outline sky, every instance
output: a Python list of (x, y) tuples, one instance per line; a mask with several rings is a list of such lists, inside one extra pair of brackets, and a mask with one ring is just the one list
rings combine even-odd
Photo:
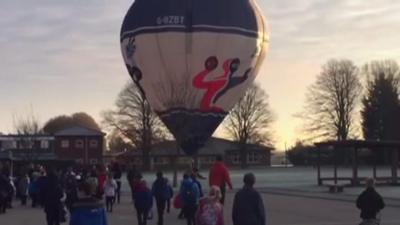
[[(119, 42), (119, 31), (124, 16), (133, 0), (73, 0), (65, 1), (43, 0), (1, 0), (0, 8), (0, 132), (8, 133), (13, 131), (13, 115), (23, 115), (32, 110), (42, 123), (54, 116), (84, 111), (90, 114), (100, 123), (100, 111), (112, 108), (118, 93), (129, 78), (121, 57)], [(306, 88), (313, 83), (323, 64), (331, 58), (348, 58), (360, 66), (369, 61), (388, 58), (400, 61), (400, 1), (394, 0), (257, 0), (267, 20), (270, 32), (270, 44), (267, 58), (256, 80), (269, 96), (269, 102), (276, 118), (272, 128), (277, 150), (293, 145), (295, 141), (301, 139), (300, 129), (303, 124), (293, 115), (303, 110)]]

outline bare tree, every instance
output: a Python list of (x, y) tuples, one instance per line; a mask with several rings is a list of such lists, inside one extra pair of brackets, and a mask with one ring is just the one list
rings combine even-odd
[(118, 96), (116, 103), (116, 109), (103, 112), (103, 123), (110, 128), (114, 129), (124, 137), (130, 141), (132, 145), (141, 150), (143, 154), (143, 165), (145, 169), (150, 169), (150, 150), (153, 144), (165, 139), (166, 130), (156, 114), (152, 110), (148, 102), (144, 96), (133, 82), (128, 82)]
[(327, 139), (346, 140), (354, 130), (354, 116), (355, 110), (359, 102), (359, 98), (361, 94), (362, 87), (358, 75), (358, 69), (351, 60), (330, 60), (322, 67), (322, 71), (317, 77), (315, 83), (310, 86), (306, 95), (306, 103), (304, 111), (300, 115), (304, 122), (304, 129), (311, 139)]
[(107, 137), (108, 147), (111, 152), (124, 152), (128, 150), (128, 149), (132, 149), (132, 144), (127, 141), (115, 128)]
[(13, 124), (15, 132), (18, 136), (17, 141), (17, 148), (21, 150), (19, 152), (24, 159), (30, 162), (35, 161), (39, 156), (41, 152), (37, 151), (40, 146), (37, 146), (40, 144), (37, 139), (39, 137), (36, 137), (42, 133), (37, 117), (34, 114), (32, 110), (25, 115), (13, 115)]
[(263, 144), (272, 145), (271, 137), (270, 126), (273, 121), (273, 115), (267, 100), (268, 98), (267, 94), (257, 85), (252, 85), (247, 91), (246, 93), (233, 108), (224, 122), (224, 127), (231, 138), (232, 138), (240, 144), (241, 153), (240, 154), (241, 166), (246, 168), (247, 162), (246, 145), (250, 143)]

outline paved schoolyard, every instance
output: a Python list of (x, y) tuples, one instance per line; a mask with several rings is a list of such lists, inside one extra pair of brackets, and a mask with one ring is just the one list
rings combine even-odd
[[(267, 215), (267, 220), (269, 225), (359, 225), (359, 212), (355, 207), (354, 201), (356, 197), (362, 190), (362, 188), (345, 188), (345, 192), (340, 194), (329, 194), (326, 187), (318, 187), (316, 184), (316, 170), (312, 168), (303, 168), (273, 168), (253, 170), (257, 177), (257, 183), (256, 185), (261, 192), (266, 205)], [(15, 208), (9, 211), (4, 215), (0, 215), (0, 225), (45, 225), (45, 217), (42, 210), (19, 206), (18, 202), (14, 202)], [(378, 191), (384, 196), (388, 205), (384, 210), (382, 214), (382, 221), (381, 225), (400, 225), (400, 187), (378, 187)], [(115, 206), (114, 213), (108, 215), (110, 225), (137, 225), (135, 212), (130, 201), (129, 187), (123, 178), (123, 200), (121, 204)], [(171, 213), (166, 215), (165, 225), (185, 225), (185, 221), (177, 219), (178, 211), (173, 209)], [(227, 195), (227, 201), (225, 207), (225, 215), (226, 225), (232, 224), (230, 215), (234, 191), (230, 191)], [(235, 188), (241, 188), (243, 174), (248, 171), (239, 170), (231, 172), (233, 183)], [(152, 183), (155, 178), (154, 173), (146, 173), (144, 176), (148, 183)], [(166, 173), (167, 177), (172, 181), (172, 173)], [(156, 220), (154, 219), (148, 223), (149, 225), (156, 224)], [(202, 181), (203, 186), (207, 186), (207, 180)], [(344, 169), (342, 173), (348, 173), (348, 169)], [(364, 170), (363, 173), (369, 173), (369, 170)], [(384, 168), (381, 173), (388, 172)], [(207, 175), (207, 171), (203, 171), (203, 175)]]
[[(359, 223), (358, 214), (359, 213), (352, 202), (301, 197), (267, 194), (263, 194), (263, 198), (266, 206), (268, 224), (273, 225), (356, 225)], [(28, 207), (22, 207), (15, 203), (16, 207), (4, 215), (0, 215), (0, 225), (45, 225), (45, 218), (42, 209), (32, 209)], [(116, 205), (113, 213), (108, 215), (110, 225), (132, 225), (137, 224), (134, 210), (130, 202), (128, 193), (124, 193), (123, 201), (120, 205)], [(382, 214), (382, 221), (381, 225), (400, 225), (400, 208), (396, 207), (386, 207)], [(185, 221), (177, 219), (177, 210), (173, 209), (171, 213), (166, 215), (165, 225), (184, 225)], [(227, 202), (225, 208), (225, 220), (227, 225), (232, 224), (230, 217), (230, 213), (233, 197), (233, 191), (227, 194)], [(154, 219), (147, 224), (156, 224), (156, 220)]]

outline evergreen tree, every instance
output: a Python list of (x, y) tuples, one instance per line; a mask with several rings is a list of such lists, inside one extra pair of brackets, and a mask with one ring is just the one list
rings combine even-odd
[(364, 138), (367, 140), (400, 140), (400, 106), (399, 93), (400, 70), (398, 65), (395, 61), (389, 60), (385, 61), (374, 61), (364, 67), (364, 72), (367, 76), (367, 92), (363, 99), (363, 108), (361, 112), (362, 120), (362, 127)]

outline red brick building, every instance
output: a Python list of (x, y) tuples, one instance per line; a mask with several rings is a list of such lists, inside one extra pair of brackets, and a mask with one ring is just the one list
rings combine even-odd
[(105, 143), (104, 139), (105, 133), (100, 131), (82, 127), (77, 126), (58, 131), (54, 135), (55, 140), (54, 147), (55, 153), (59, 159), (72, 160), (78, 163), (89, 164), (95, 164), (102, 163), (104, 149)]

